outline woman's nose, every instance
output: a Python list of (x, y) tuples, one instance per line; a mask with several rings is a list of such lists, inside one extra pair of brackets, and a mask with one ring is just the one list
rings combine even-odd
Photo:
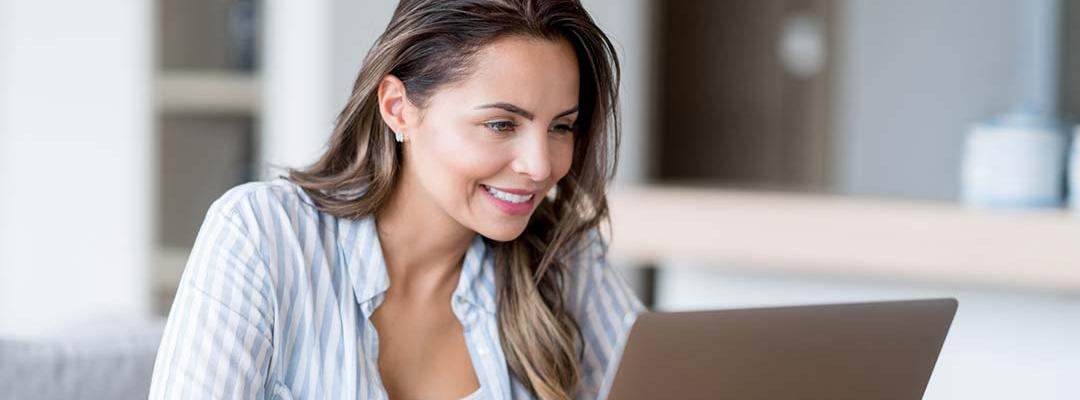
[(530, 134), (521, 136), (521, 142), (512, 165), (514, 172), (527, 176), (533, 181), (545, 181), (550, 177), (551, 171), (551, 158), (547, 132), (530, 132)]

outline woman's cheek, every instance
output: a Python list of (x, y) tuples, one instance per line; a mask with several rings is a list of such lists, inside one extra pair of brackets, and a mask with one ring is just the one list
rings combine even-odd
[(452, 167), (463, 180), (476, 181), (491, 178), (498, 174), (502, 166), (501, 156), (499, 148), (491, 143), (480, 140), (466, 140), (459, 142), (447, 156), (448, 160), (453, 166)]
[(571, 166), (573, 159), (573, 138), (559, 144), (557, 152), (554, 157), (556, 161), (555, 165), (555, 170), (559, 179), (560, 179), (567, 174)]

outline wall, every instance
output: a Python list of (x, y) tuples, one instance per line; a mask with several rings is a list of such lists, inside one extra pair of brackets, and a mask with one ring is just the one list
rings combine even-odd
[(604, 31), (616, 45), (622, 66), (622, 79), (620, 83), (620, 110), (622, 118), (622, 142), (620, 152), (620, 162), (615, 185), (642, 183), (650, 171), (652, 160), (649, 154), (651, 129), (653, 125), (651, 111), (654, 106), (652, 80), (654, 49), (652, 36), (655, 30), (651, 25), (654, 6), (650, 0), (584, 0), (583, 4)]
[(264, 179), (272, 178), (284, 172), (285, 168), (301, 167), (314, 161), (330, 135), (332, 125), (331, 98), (333, 80), (330, 78), (331, 60), (336, 54), (331, 45), (330, 19), (334, 14), (334, 0), (315, 0), (299, 2), (284, 0), (267, 0), (263, 11), (265, 32), (262, 45), (262, 87), (263, 91), (262, 120), (259, 145), (259, 175)]
[(1053, 110), (1055, 106), (1056, 62), (1057, 0), (844, 1), (840, 11), (836, 56), (835, 157), (834, 171), (835, 189), (844, 194), (950, 200), (958, 197), (963, 138), (970, 124), (1000, 113), (1025, 100)]
[(3, 194), (0, 198), (0, 335), (30, 336), (44, 333), (64, 323), (106, 317), (139, 317), (149, 315), (150, 295), (149, 273), (152, 193), (150, 179), (152, 153), (151, 108), (151, 9), (149, 2), (136, 0), (97, 2), (22, 0), (0, 0), (0, 186)]
[(313, 162), (322, 151), (332, 132), (335, 119), (350, 95), (355, 77), (368, 50), (389, 22), (396, 1), (315, 0), (302, 2), (283, 0), (269, 0), (265, 11), (264, 68), (264, 115), (260, 148), (263, 178), (270, 178), (282, 172), (281, 167), (300, 167)]

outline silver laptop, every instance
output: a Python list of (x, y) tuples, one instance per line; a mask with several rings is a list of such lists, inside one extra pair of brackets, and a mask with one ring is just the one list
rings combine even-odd
[(665, 313), (645, 313), (637, 319), (623, 343), (623, 351), (617, 367), (609, 370), (600, 394), (600, 399), (619, 400), (654, 399), (921, 399), (957, 308), (956, 299), (921, 300)]

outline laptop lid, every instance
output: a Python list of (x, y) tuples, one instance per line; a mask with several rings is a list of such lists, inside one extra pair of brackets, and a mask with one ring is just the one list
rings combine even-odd
[(614, 400), (675, 398), (688, 399), (921, 399), (957, 308), (956, 299), (921, 300), (662, 313), (645, 313), (638, 317), (626, 338), (618, 367), (608, 371), (600, 398)]

